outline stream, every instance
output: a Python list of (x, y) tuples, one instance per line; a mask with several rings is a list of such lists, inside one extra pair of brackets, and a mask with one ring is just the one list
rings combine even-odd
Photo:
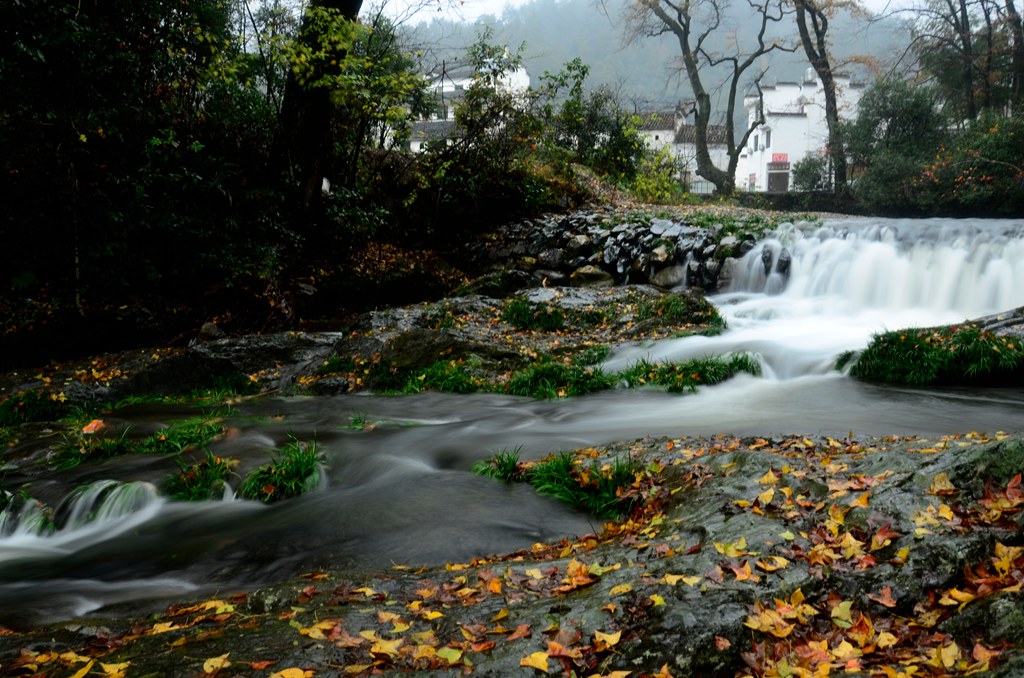
[[(0, 515), (0, 624), (19, 625), (97, 614), (140, 613), (173, 599), (247, 589), (323, 566), (359, 570), (398, 563), (435, 564), (526, 548), (535, 543), (600, 530), (600, 523), (518, 486), (508, 486), (467, 472), (473, 463), (498, 451), (519, 449), (523, 458), (643, 436), (828, 434), (834, 437), (900, 434), (931, 436), (976, 431), (1024, 431), (1024, 389), (915, 389), (863, 384), (833, 369), (837, 355), (865, 347), (873, 333), (888, 329), (954, 323), (1024, 306), (1024, 221), (851, 219), (783, 227), (730, 267), (726, 289), (712, 298), (731, 328), (717, 337), (686, 337), (626, 347), (612, 354), (604, 367), (615, 371), (639, 359), (676, 360), (735, 351), (754, 352), (763, 364), (763, 377), (742, 376), (690, 396), (621, 389), (568, 400), (540, 401), (497, 395), (338, 396), (265, 398), (237, 404), (227, 418), (230, 434), (211, 445), (211, 452), (252, 466), (267, 461), (267, 450), (294, 437), (315, 440), (326, 459), (323, 485), (315, 493), (270, 506), (234, 498), (189, 504), (166, 501), (153, 485), (178, 466), (165, 457), (115, 459), (79, 467), (33, 483), (31, 496), (59, 508), (63, 526), (54, 533), (37, 533), (29, 519)], [(135, 406), (118, 411), (109, 419), (140, 430), (195, 414), (197, 410), (172, 406)], [(372, 422), (373, 430), (353, 430), (353, 420)], [(47, 442), (21, 441), (24, 450)]]

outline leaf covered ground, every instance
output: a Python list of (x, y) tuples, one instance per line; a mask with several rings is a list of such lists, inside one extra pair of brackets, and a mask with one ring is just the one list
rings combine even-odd
[(279, 676), (432, 674), (626, 676), (1020, 675), (1024, 637), (1024, 542), (1021, 538), (1024, 441), (1018, 436), (970, 434), (939, 439), (715, 438), (645, 439), (574, 452), (583, 465), (629, 455), (644, 468), (623, 494), (640, 500), (631, 515), (604, 525), (600, 532), (526, 550), (428, 568), (402, 567), (359, 573), (323, 570), (269, 588), (177, 604), (150, 618), (76, 621), (27, 632), (0, 630), (0, 675), (97, 676)]

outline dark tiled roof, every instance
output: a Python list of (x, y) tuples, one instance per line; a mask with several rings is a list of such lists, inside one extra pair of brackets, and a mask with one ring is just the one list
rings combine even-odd
[(650, 112), (640, 114), (641, 120), (640, 129), (645, 131), (662, 130), (675, 130), (675, 116), (674, 112)]
[(458, 136), (457, 127), (454, 121), (446, 120), (433, 120), (431, 121), (417, 121), (412, 124), (411, 129), (410, 140), (430, 140), (451, 138)]
[[(727, 132), (726, 127), (719, 125), (709, 125), (707, 134), (709, 145), (721, 145), (723, 146), (727, 144)], [(676, 135), (675, 143), (682, 144), (688, 143), (692, 144), (696, 142), (696, 130), (694, 125), (686, 124), (681, 126)]]

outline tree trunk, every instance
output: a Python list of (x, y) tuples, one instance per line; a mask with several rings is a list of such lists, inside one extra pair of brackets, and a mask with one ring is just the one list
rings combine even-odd
[(954, 13), (959, 38), (961, 46), (964, 79), (965, 83), (966, 113), (967, 117), (972, 120), (977, 118), (977, 109), (974, 79), (974, 55), (972, 37), (972, 30), (966, 0), (959, 0), (959, 11)]
[[(331, 131), (336, 110), (331, 100), (331, 93), (323, 87), (305, 87), (297, 81), (294, 74), (290, 74), (286, 85), (277, 146), (279, 163), (289, 177), (293, 192), (289, 197), (293, 213), (304, 217), (317, 212), (321, 204), (323, 179), (332, 144)], [(338, 11), (347, 19), (356, 20), (363, 0), (318, 0), (312, 5)], [(319, 39), (304, 20), (298, 39), (314, 45)]]
[[(796, 11), (796, 19), (803, 47), (810, 63), (821, 80), (825, 97), (826, 119), (828, 130), (828, 152), (832, 160), (833, 182), (833, 191), (837, 194), (845, 193), (847, 178), (847, 163), (845, 149), (841, 140), (837, 96), (834, 76), (828, 55), (826, 38), (828, 27), (828, 18), (813, 0), (794, 0)], [(808, 26), (808, 18), (813, 29), (813, 35)]]
[(1014, 0), (1005, 0), (1007, 19), (1012, 37), (1012, 53), (1011, 58), (1012, 70), (1010, 102), (1015, 111), (1024, 103), (1024, 28), (1021, 16), (1015, 7)]

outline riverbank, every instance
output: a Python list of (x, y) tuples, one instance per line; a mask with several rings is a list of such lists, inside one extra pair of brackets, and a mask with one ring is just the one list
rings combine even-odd
[[(723, 316), (697, 292), (668, 294), (646, 285), (553, 288), (543, 269), (488, 275), (447, 300), (367, 313), (339, 333), (277, 333), (241, 339), (205, 337), (190, 347), (111, 354), (4, 376), (10, 424), (4, 427), (6, 486), (24, 507), (52, 497), (51, 508), (83, 484), (104, 478), (156, 489), (168, 473), (198, 469), (211, 451), (236, 483), (294, 442), (326, 449), (319, 491), (280, 502), (281, 526), (268, 535), (245, 524), (260, 502), (163, 503), (155, 489), (138, 505), (163, 514), (164, 521), (127, 530), (118, 548), (99, 532), (68, 552), (73, 575), (96, 577), (59, 590), (62, 597), (108, 601), (90, 614), (68, 614), (51, 593), (66, 558), (47, 561), (30, 550), (50, 543), (7, 540), (0, 661), (2, 675), (339, 675), (419, 671), (447, 675), (792, 675), (863, 671), (878, 675), (1015, 674), (1021, 672), (1024, 623), (1017, 612), (1024, 568), (1020, 539), (1024, 440), (1017, 429), (924, 436), (772, 432), (789, 425), (771, 420), (760, 435), (636, 436), (624, 430), (692, 430), (704, 407), (732, 408), (735, 420), (768, 416), (765, 402), (744, 410), (731, 381), (709, 391), (710, 379), (690, 367), (629, 373), (614, 366), (640, 355), (682, 366), (693, 342), (734, 356), (752, 348), (775, 375), (793, 347), (746, 343), (741, 327), (720, 337)], [(469, 468), (498, 451), (491, 439), (525, 446), (513, 479), (524, 479), (549, 454), (573, 460), (573, 481), (584, 490), (627, 461), (635, 470), (617, 492), (626, 513), (604, 522), (540, 501), (540, 523), (523, 519), (520, 509), (539, 498), (522, 484), (477, 477)], [(663, 223), (615, 224), (587, 256), (604, 259), (623, 233), (638, 244)], [(202, 595), (181, 592), (139, 602), (126, 592), (170, 587), (182, 573), (205, 585)], [(180, 423), (197, 419), (212, 436), (171, 448)], [(227, 575), (257, 562), (276, 573), (249, 587)], [(625, 399), (568, 398), (582, 384), (635, 394)], [(846, 428), (853, 397), (847, 386), (841, 411), (827, 401), (829, 430)], [(776, 274), (783, 248), (773, 245), (770, 266), (750, 250), (755, 275)], [(424, 408), (439, 389), (488, 395), (451, 397), (438, 408)], [(613, 429), (621, 440), (582, 446), (567, 442), (604, 433)], [(634, 253), (621, 246), (605, 272), (612, 277)], [(777, 390), (776, 409), (809, 408)], [(526, 383), (543, 402), (512, 395), (514, 383)], [(675, 406), (657, 419), (642, 412), (671, 399)], [(188, 560), (205, 547), (215, 555), (198, 568)], [(126, 581), (102, 581), (115, 560)], [(477, 437), (473, 430), (504, 426), (504, 435)], [(109, 456), (98, 440), (117, 441), (121, 456)], [(203, 525), (225, 521), (203, 546)], [(419, 395), (371, 399), (366, 390)], [(725, 231), (714, 246), (697, 247), (714, 262)], [(376, 563), (350, 557), (378, 547)], [(449, 492), (426, 506), (418, 493)], [(487, 513), (469, 499), (468, 488), (485, 499)], [(33, 624), (34, 613), (65, 621)], [(819, 350), (826, 359), (838, 353), (830, 342)], [(767, 327), (746, 327), (761, 342)], [(578, 262), (560, 255), (551, 260), (569, 267)], [(322, 548), (336, 539), (339, 557)], [(541, 236), (530, 247), (552, 249)], [(561, 433), (560, 421), (581, 420)]]

